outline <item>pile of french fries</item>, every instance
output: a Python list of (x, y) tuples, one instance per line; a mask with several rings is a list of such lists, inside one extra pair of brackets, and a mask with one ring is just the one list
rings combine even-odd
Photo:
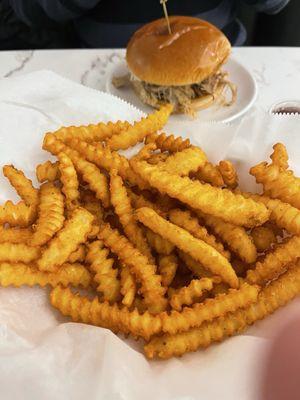
[[(51, 286), (50, 301), (52, 305), (74, 321), (100, 326), (144, 341), (144, 350), (147, 357), (169, 358), (202, 348), (240, 332), (256, 321), (270, 314), (300, 293), (300, 181), (288, 168), (288, 157), (284, 144), (276, 144), (269, 164), (265, 162), (251, 168), (250, 172), (263, 187), (263, 194), (243, 193), (238, 189), (238, 175), (232, 162), (223, 159), (217, 166), (210, 163), (204, 151), (187, 140), (160, 132), (172, 111), (172, 106), (165, 106), (154, 113), (132, 124), (125, 122), (65, 127), (45, 135), (42, 148), (58, 158), (56, 162), (48, 161), (36, 167), (36, 174), (41, 186), (36, 189), (23, 172), (10, 165), (4, 166), (3, 173), (22, 199), (16, 204), (8, 201), (0, 207), (1, 234), (0, 239), (0, 283), (2, 287), (28, 285)], [(141, 148), (130, 160), (117, 152), (143, 142)]]

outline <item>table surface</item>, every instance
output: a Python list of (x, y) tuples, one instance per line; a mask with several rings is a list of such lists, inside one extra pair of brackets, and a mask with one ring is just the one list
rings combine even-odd
[[(124, 50), (94, 49), (73, 49), (70, 50), (4, 51), (0, 53), (0, 78), (20, 75), (29, 72), (45, 69), (51, 70), (65, 77), (82, 84), (97, 89), (103, 88), (103, 72), (107, 64), (115, 57), (119, 57), (124, 55)], [(245, 47), (243, 48), (233, 48), (232, 56), (250, 70), (257, 81), (259, 92), (256, 104), (259, 109), (269, 110), (272, 104), (282, 101), (299, 99), (300, 85), (300, 48), (256, 47)]]

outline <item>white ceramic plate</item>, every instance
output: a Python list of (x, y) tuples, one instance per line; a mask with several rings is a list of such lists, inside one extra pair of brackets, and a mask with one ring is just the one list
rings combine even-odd
[[(229, 107), (221, 107), (217, 105), (201, 111), (197, 114), (199, 119), (204, 122), (210, 121), (227, 123), (245, 114), (255, 102), (257, 94), (257, 86), (254, 78), (247, 69), (233, 58), (231, 58), (227, 63), (224, 68), (229, 74), (230, 80), (236, 84), (238, 88), (237, 102)], [(125, 75), (128, 71), (125, 60), (116, 58), (107, 63), (104, 79), (106, 80), (105, 90), (109, 93), (119, 97), (141, 109), (146, 112), (150, 112), (151, 108), (145, 105), (140, 101), (131, 88), (126, 88), (118, 89), (113, 86), (112, 81), (113, 76), (120, 76)], [(190, 118), (185, 116), (174, 116), (180, 119)]]

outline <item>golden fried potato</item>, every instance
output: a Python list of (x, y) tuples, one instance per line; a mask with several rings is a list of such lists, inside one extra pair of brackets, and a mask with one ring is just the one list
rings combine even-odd
[(238, 309), (237, 311), (229, 313), (224, 316), (215, 319), (211, 322), (207, 322), (203, 324), (198, 328), (192, 329), (186, 332), (178, 333), (174, 335), (167, 334), (155, 337), (144, 347), (145, 354), (149, 358), (159, 357), (165, 359), (174, 356), (180, 356), (188, 352), (195, 351), (200, 348), (206, 348), (214, 342), (220, 342), (226, 338), (241, 332), (258, 320), (262, 319), (290, 301), (300, 293), (300, 267), (299, 263), (295, 266), (290, 268), (287, 272), (264, 288), (262, 290), (258, 296), (258, 300), (244, 309)]
[[(151, 165), (143, 161), (132, 163), (132, 166), (137, 173), (153, 187), (157, 189), (162, 193), (168, 194), (171, 197), (176, 198), (191, 207), (212, 215), (216, 216), (234, 224), (252, 227), (264, 223), (268, 218), (270, 213), (265, 206), (251, 199), (245, 199), (242, 195), (237, 195), (226, 189), (217, 188), (207, 184), (202, 184), (197, 181), (193, 181), (187, 177), (180, 177), (161, 170), (156, 166)], [(235, 212), (238, 208), (239, 212)]]
[(74, 286), (81, 286), (85, 288), (89, 286), (91, 279), (90, 274), (86, 268), (80, 264), (63, 264), (57, 272), (53, 273), (39, 271), (36, 267), (27, 265), (22, 263), (0, 263), (0, 285), (4, 287), (10, 286), (19, 287), (24, 285), (31, 286), (38, 285), (42, 287), (49, 285), (54, 287), (60, 284), (67, 287), (70, 284)]
[(110, 250), (117, 255), (121, 262), (129, 267), (131, 272), (141, 284), (141, 288), (140, 290), (144, 297), (146, 303), (152, 313), (156, 313), (165, 309), (167, 300), (164, 296), (166, 289), (161, 284), (161, 277), (156, 274), (156, 268), (154, 265), (150, 264), (148, 258), (141, 254), (124, 236), (120, 235), (118, 231), (113, 229), (107, 224), (103, 224), (100, 228), (99, 237)]
[(153, 143), (163, 152), (167, 151), (170, 153), (174, 153), (180, 151), (182, 151), (187, 148), (190, 147), (190, 140), (188, 139), (184, 139), (181, 137), (174, 137), (174, 135), (170, 135), (168, 136), (164, 133), (159, 134), (155, 133), (147, 136), (146, 135), (145, 144)]
[(115, 212), (118, 216), (123, 228), (124, 232), (127, 237), (136, 247), (140, 252), (148, 258), (151, 263), (155, 262), (154, 261), (151, 250), (145, 237), (141, 227), (136, 220), (134, 216), (134, 211), (131, 205), (130, 200), (127, 194), (126, 188), (121, 177), (117, 174), (116, 170), (112, 170), (110, 174), (110, 187), (111, 201), (114, 208)]
[(238, 287), (238, 280), (235, 273), (227, 259), (218, 252), (214, 248), (203, 241), (194, 237), (187, 231), (167, 221), (156, 213), (152, 209), (144, 207), (146, 208), (141, 208), (136, 211), (136, 215), (139, 221), (155, 232), (159, 234), (187, 253), (198, 261), (202, 263), (204, 267), (214, 274), (218, 275), (232, 287)]
[(161, 130), (166, 123), (173, 109), (173, 105), (168, 104), (163, 106), (157, 111), (156, 110), (153, 114), (149, 114), (146, 118), (143, 118), (118, 134), (114, 135), (106, 141), (108, 146), (113, 150), (123, 149), (124, 150), (144, 140), (146, 136), (157, 131)]
[(277, 277), (280, 273), (284, 272), (285, 269), (290, 262), (295, 262), (300, 255), (300, 237), (294, 236), (295, 237), (288, 238), (282, 243), (277, 246), (274, 251), (267, 254), (263, 260), (257, 262), (254, 269), (247, 272), (246, 280), (253, 284), (262, 284), (267, 281), (271, 280)]
[(41, 257), (37, 262), (38, 268), (43, 271), (47, 271), (52, 272), (58, 269), (58, 267), (65, 263), (69, 257), (77, 248), (80, 244), (86, 241), (87, 236), (91, 229), (94, 217), (86, 210), (82, 208), (77, 208), (72, 213), (69, 219), (65, 223), (63, 227), (53, 239), (49, 243), (47, 248), (42, 253)]
[(79, 193), (79, 183), (76, 171), (73, 163), (69, 156), (62, 152), (58, 154), (60, 178), (62, 185), (62, 191), (65, 196), (66, 202), (66, 206), (69, 211), (77, 207), (78, 207), (80, 194)]
[(41, 246), (48, 242), (62, 227), (65, 219), (64, 214), (64, 199), (59, 188), (57, 188), (53, 183), (49, 182), (43, 184), (40, 189), (39, 194), (38, 218), (33, 235), (28, 239), (28, 244), (32, 246)]
[(45, 181), (53, 182), (59, 179), (60, 175), (59, 168), (59, 163), (57, 162), (52, 163), (50, 160), (38, 165), (36, 168), (36, 175), (39, 182), (42, 183), (47, 182)]
[(114, 264), (114, 260), (109, 256), (109, 250), (106, 248), (101, 240), (96, 240), (90, 244), (86, 259), (86, 262), (90, 264), (90, 269), (95, 273), (94, 280), (97, 284), (97, 291), (101, 293), (103, 299), (110, 302), (114, 302), (118, 300), (120, 293), (120, 282), (118, 278), (118, 269), (113, 268)]
[(273, 150), (274, 150), (271, 156), (270, 157), (272, 161), (272, 163), (277, 165), (280, 169), (285, 170), (287, 170), (289, 166), (288, 163), (288, 156), (286, 148), (282, 143), (278, 143), (273, 146)]

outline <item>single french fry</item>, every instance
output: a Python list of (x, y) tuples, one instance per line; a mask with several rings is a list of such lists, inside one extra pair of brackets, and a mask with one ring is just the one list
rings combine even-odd
[(86, 248), (84, 244), (80, 244), (77, 249), (72, 253), (70, 255), (68, 258), (68, 263), (72, 264), (75, 263), (82, 263), (85, 261), (86, 255)]
[(97, 291), (102, 293), (102, 299), (113, 303), (118, 300), (120, 292), (120, 282), (118, 278), (118, 270), (113, 268), (114, 261), (109, 255), (109, 250), (104, 246), (103, 242), (99, 240), (96, 240), (90, 244), (86, 260), (90, 265), (90, 269), (95, 273), (94, 280), (97, 284)]
[(274, 150), (271, 156), (270, 157), (272, 161), (272, 163), (277, 165), (281, 170), (287, 170), (289, 166), (288, 163), (288, 156), (286, 148), (282, 143), (277, 143), (273, 146), (273, 150)]
[(19, 287), (23, 285), (30, 286), (38, 285), (42, 287), (49, 285), (53, 287), (57, 286), (59, 284), (66, 286), (70, 285), (77, 286), (88, 287), (91, 280), (90, 274), (86, 268), (80, 264), (63, 264), (57, 272), (53, 273), (39, 271), (36, 267), (27, 265), (22, 263), (0, 263), (0, 286), (6, 287), (9, 286)]
[(161, 255), (159, 258), (159, 272), (162, 278), (162, 285), (166, 287), (168, 287), (172, 282), (175, 276), (178, 266), (178, 258), (175, 254), (171, 254), (169, 255)]
[(288, 238), (282, 243), (278, 245), (272, 252), (268, 253), (262, 261), (258, 261), (255, 265), (255, 269), (248, 270), (246, 278), (248, 282), (255, 284), (262, 284), (267, 281), (271, 280), (277, 277), (280, 273), (284, 272), (287, 265), (292, 262), (295, 262), (300, 255), (300, 237), (294, 236), (295, 237)]
[(148, 340), (153, 335), (161, 331), (161, 321), (159, 316), (152, 315), (147, 311), (141, 315), (136, 309), (129, 311), (127, 307), (119, 308), (117, 304), (111, 305), (107, 302), (99, 302), (97, 297), (92, 301), (87, 298), (74, 293), (68, 288), (64, 288), (57, 286), (52, 291), (50, 295), (51, 304), (60, 311), (63, 315), (71, 317), (73, 321), (78, 321), (102, 327), (108, 328), (115, 332), (121, 331), (126, 334), (130, 333), (135, 337), (142, 337)]
[(112, 135), (120, 133), (122, 130), (126, 129), (131, 125), (126, 121), (116, 121), (118, 122), (113, 122), (93, 124), (77, 126), (73, 126), (63, 127), (52, 133), (61, 141), (68, 143), (67, 142), (71, 139), (76, 138), (80, 138), (80, 139), (90, 143), (109, 139)]
[(41, 246), (48, 242), (62, 227), (65, 219), (64, 214), (64, 199), (59, 188), (57, 188), (53, 183), (49, 182), (43, 184), (40, 189), (39, 196), (38, 214), (38, 218), (33, 235), (28, 239), (28, 244), (32, 246)]
[(47, 182), (45, 181), (53, 182), (59, 179), (60, 175), (59, 168), (59, 163), (57, 162), (52, 163), (50, 160), (38, 165), (36, 168), (36, 174), (37, 178), (40, 183)]
[(12, 263), (16, 263), (20, 262), (29, 263), (37, 259), (40, 255), (40, 249), (35, 247), (31, 247), (23, 243), (10, 243), (4, 242), (6, 243), (0, 243), (0, 262), (4, 262), (4, 261)]
[(16, 169), (13, 165), (5, 165), (3, 168), (3, 173), (4, 175), (15, 189), (19, 195), (24, 201), (27, 206), (36, 206), (38, 203), (38, 190), (33, 187), (32, 181), (25, 177), (24, 173), (20, 170)]
[(276, 237), (272, 229), (266, 226), (259, 226), (261, 227), (256, 227), (252, 229), (251, 234), (254, 244), (258, 252), (264, 252), (270, 249), (271, 245), (275, 243), (276, 243)]
[(123, 296), (122, 303), (124, 306), (131, 307), (135, 299), (136, 291), (137, 291), (136, 282), (134, 277), (131, 272), (129, 267), (125, 265), (122, 265), (121, 272), (121, 276), (120, 283), (121, 287), (120, 291)]
[(143, 141), (146, 136), (159, 130), (165, 125), (173, 109), (173, 105), (168, 104), (163, 106), (157, 111), (152, 114), (149, 114), (146, 118), (142, 118), (142, 119), (118, 134), (113, 136), (106, 141), (108, 146), (113, 150), (123, 149), (124, 150), (135, 145), (140, 142)]
[(210, 291), (213, 287), (214, 281), (210, 278), (203, 278), (199, 279), (193, 279), (188, 286), (185, 286), (179, 289), (175, 290), (170, 299), (170, 304), (174, 310), (181, 311), (183, 305), (189, 305), (193, 304), (195, 299), (201, 297), (205, 291)]
[(220, 187), (224, 185), (224, 181), (222, 176), (217, 166), (215, 166), (211, 163), (208, 160), (205, 164), (201, 165), (199, 169), (192, 175), (199, 180), (210, 184), (217, 187)]
[(0, 243), (4, 243), (5, 242), (18, 244), (19, 243), (26, 243), (32, 236), (32, 230), (29, 228), (5, 228), (2, 226), (0, 226)]
[(182, 176), (187, 176), (191, 173), (196, 171), (207, 162), (207, 158), (205, 153), (199, 147), (191, 146), (191, 147), (175, 153), (171, 155), (164, 161), (163, 161), (156, 165), (161, 169), (162, 169), (170, 173), (175, 174)]
[(235, 189), (238, 185), (238, 177), (237, 172), (234, 166), (230, 161), (227, 160), (223, 160), (219, 162), (218, 168), (221, 174), (223, 179), (226, 186), (232, 189)]
[(0, 224), (8, 224), (11, 226), (28, 227), (35, 221), (36, 215), (36, 206), (27, 206), (24, 201), (18, 202), (20, 203), (15, 204), (8, 200), (4, 204), (0, 206)]
[(59, 166), (58, 166), (60, 174), (60, 180), (62, 184), (62, 191), (65, 196), (66, 200), (66, 205), (68, 210), (71, 210), (75, 208), (79, 205), (79, 183), (76, 170), (72, 161), (65, 153), (62, 152), (58, 154)]
[(184, 139), (181, 137), (174, 137), (174, 135), (170, 135), (168, 136), (164, 133), (159, 134), (155, 133), (147, 136), (146, 135), (145, 144), (154, 143), (162, 152), (167, 151), (170, 153), (174, 153), (180, 151), (182, 151), (187, 148), (190, 147), (190, 140), (188, 139)]

